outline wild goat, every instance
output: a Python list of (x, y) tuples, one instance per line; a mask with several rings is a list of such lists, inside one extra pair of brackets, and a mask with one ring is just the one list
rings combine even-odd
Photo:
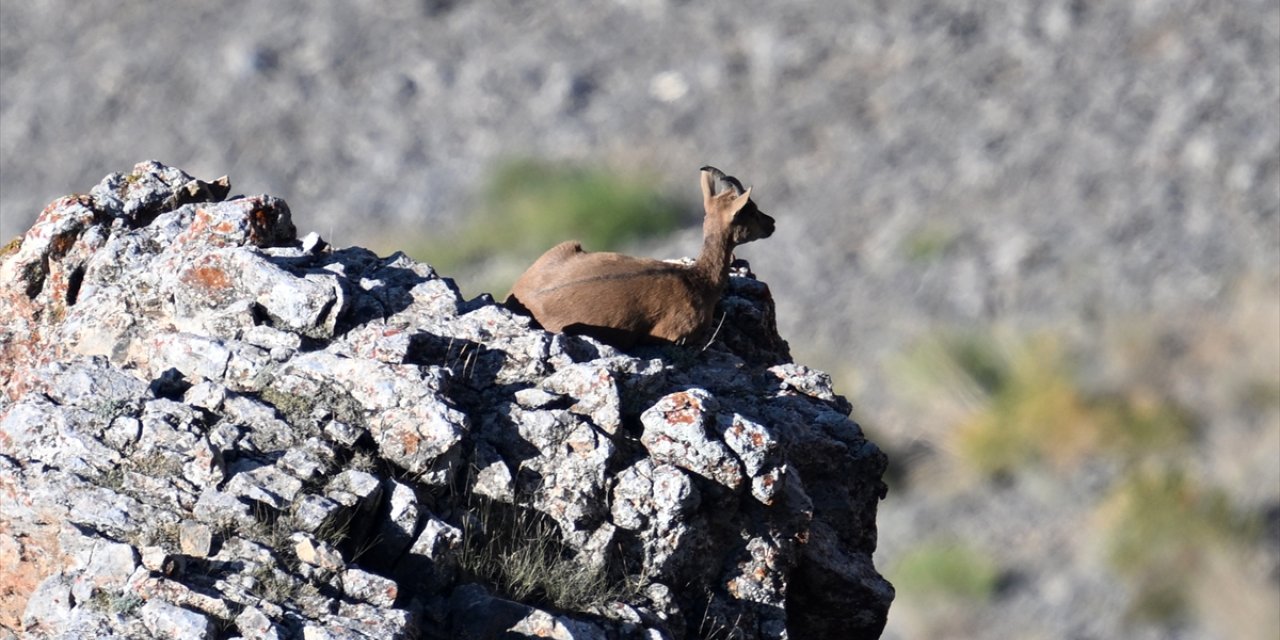
[(639, 341), (681, 343), (709, 327), (716, 305), (726, 287), (733, 249), (738, 245), (773, 235), (775, 220), (759, 210), (750, 197), (752, 192), (737, 180), (708, 165), (700, 170), (705, 215), (703, 249), (692, 266), (606, 252), (586, 252), (578, 241), (566, 241), (548, 250), (516, 281), (506, 303), (509, 308), (527, 310), (545, 330), (588, 335), (624, 349)]

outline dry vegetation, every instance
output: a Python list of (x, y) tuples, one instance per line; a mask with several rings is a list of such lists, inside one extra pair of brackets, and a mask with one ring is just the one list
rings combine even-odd
[[(1014, 478), (1043, 475), (1065, 485), (1091, 473), (1105, 484), (1080, 529), (1069, 534), (1079, 562), (1095, 563), (1127, 586), (1126, 625), (1171, 629), (1194, 623), (1246, 638), (1274, 637), (1280, 628), (1275, 602), (1280, 590), (1266, 567), (1276, 564), (1274, 541), (1267, 539), (1264, 519), (1280, 498), (1275, 457), (1280, 445), (1280, 297), (1263, 282), (1240, 282), (1225, 307), (1173, 318), (1136, 318), (1107, 322), (1086, 341), (1070, 330), (1021, 333), (1005, 328), (988, 333), (949, 333), (925, 338), (888, 368), (905, 393), (897, 400), (906, 419), (928, 428), (921, 436), (935, 453), (920, 457), (896, 498), (903, 501), (942, 490), (977, 495)], [(925, 531), (889, 567), (898, 589), (898, 614), (919, 617), (906, 628), (939, 629), (973, 622), (978, 615), (955, 601), (979, 604), (989, 599), (996, 576), (1016, 569), (1014, 559), (983, 554), (980, 540), (940, 542)]]

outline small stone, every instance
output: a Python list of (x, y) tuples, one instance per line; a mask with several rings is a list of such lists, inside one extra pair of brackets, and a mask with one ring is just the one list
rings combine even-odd
[(438, 396), (427, 396), (407, 407), (395, 407), (381, 412), (370, 421), (370, 429), (383, 457), (417, 476), (425, 483), (440, 486), (448, 483), (456, 466), (453, 462), (460, 453), (463, 435), (468, 429), (468, 418)]
[(159, 599), (150, 599), (141, 607), (140, 616), (147, 629), (158, 638), (177, 640), (208, 640), (215, 637), (215, 626), (209, 617), (193, 611), (179, 607)]
[(321, 439), (312, 437), (298, 447), (289, 449), (276, 465), (304, 482), (308, 482), (317, 479), (332, 468), (337, 454), (331, 445)]
[(270, 350), (281, 349), (288, 351), (295, 351), (300, 348), (302, 339), (298, 334), (282, 330), (266, 325), (256, 325), (245, 330), (240, 338), (249, 344)]
[(186, 520), (179, 525), (179, 541), (182, 552), (190, 556), (201, 558), (207, 557), (212, 554), (214, 538), (212, 529), (207, 525), (196, 521)]
[(354, 446), (364, 431), (343, 422), (337, 421), (330, 421), (324, 428), (324, 433), (330, 437), (339, 444), (345, 447), (350, 448)]
[(531, 409), (545, 408), (560, 400), (563, 396), (555, 393), (551, 393), (539, 388), (532, 387), (519, 390), (515, 392), (514, 397), (516, 401), (520, 406)]
[(41, 629), (54, 634), (65, 625), (72, 608), (72, 596), (70, 583), (62, 573), (55, 573), (41, 582), (32, 593), (27, 602), (22, 618), (22, 623), (25, 629)]
[(316, 254), (325, 248), (328, 244), (321, 237), (318, 233), (313, 231), (304, 236), (301, 240), (301, 247), (303, 252), (309, 254)]
[(115, 591), (122, 589), (138, 565), (136, 551), (128, 544), (115, 542), (99, 537), (96, 533), (65, 523), (58, 536), (60, 550), (68, 559), (66, 566), (71, 577), (72, 595), (80, 601), (89, 599), (95, 590)]
[(491, 445), (484, 441), (478, 441), (475, 446), (474, 463), (477, 468), (475, 483), (473, 489), (477, 494), (501, 501), (510, 502), (514, 501), (515, 489), (514, 479), (508, 467), (501, 457)]
[(373, 532), (378, 542), (368, 551), (370, 565), (375, 566), (391, 566), (409, 547), (413, 543), (421, 510), (416, 493), (408, 484), (386, 478), (383, 482), (383, 493), (388, 496), (378, 516), (376, 530)]
[(141, 435), (141, 422), (136, 418), (129, 416), (122, 416), (114, 419), (109, 427), (103, 434), (103, 439), (106, 444), (117, 450), (123, 450), (137, 442)]
[(343, 587), (344, 594), (352, 598), (380, 607), (392, 607), (398, 595), (399, 587), (395, 581), (358, 568), (351, 568), (341, 573), (341, 583)]
[(405, 581), (412, 581), (421, 594), (432, 595), (440, 592), (450, 584), (456, 572), (457, 566), (456, 551), (461, 547), (463, 536), (461, 530), (435, 517), (429, 517), (421, 533), (398, 564), (396, 576)]
[(141, 565), (150, 571), (156, 572), (160, 572), (170, 555), (160, 546), (147, 546), (140, 549), (140, 553)]
[(596, 426), (606, 433), (615, 434), (621, 424), (620, 410), (621, 404), (617, 382), (612, 373), (605, 367), (592, 363), (567, 365), (540, 383), (541, 388), (549, 392), (573, 397), (578, 401), (570, 407), (570, 411), (588, 416)]
[(197, 486), (217, 486), (225, 477), (225, 468), (224, 461), (221, 451), (217, 448), (205, 437), (201, 437), (187, 452), (188, 461), (183, 462), (182, 476)]
[(273, 465), (262, 465), (251, 460), (242, 460), (230, 466), (228, 472), (232, 475), (224, 490), (236, 496), (263, 503), (277, 510), (283, 510), (291, 503), (302, 488), (302, 482)]
[(314, 534), (323, 529), (334, 527), (342, 518), (342, 514), (349, 513), (349, 509), (331, 498), (314, 494), (303, 494), (301, 498), (295, 503), (293, 511), (295, 521), (301, 531)]
[(253, 517), (249, 506), (232, 495), (212, 487), (206, 487), (201, 493), (192, 509), (193, 515), (199, 520), (206, 523), (217, 525), (234, 522), (251, 522)]
[(344, 502), (349, 498), (335, 498), (346, 506), (355, 507), (360, 511), (367, 512), (376, 509), (378, 502), (381, 498), (382, 485), (378, 478), (370, 473), (352, 469), (340, 473), (326, 485), (326, 492), (332, 496), (337, 495), (354, 496), (355, 503)]
[(359, 544), (363, 542), (375, 526), (377, 513), (382, 497), (382, 485), (377, 477), (363, 471), (349, 469), (339, 474), (331, 481), (326, 489), (326, 495), (346, 508), (348, 515), (346, 517), (347, 527), (344, 535)]
[(280, 630), (261, 609), (248, 605), (234, 620), (237, 629), (242, 635), (245, 640), (281, 640)]
[(209, 411), (217, 411), (226, 397), (227, 391), (223, 385), (208, 381), (202, 381), (189, 388), (183, 396), (183, 402), (191, 406), (202, 408)]
[(730, 449), (722, 442), (708, 438), (708, 427), (713, 424), (716, 402), (709, 392), (697, 388), (671, 394), (662, 398), (640, 416), (645, 428), (640, 440), (655, 460), (668, 463), (690, 471), (732, 489), (740, 487), (745, 479), (742, 467)]
[(411, 548), (410, 552), (438, 561), (443, 560), (446, 554), (458, 548), (462, 539), (462, 530), (434, 517), (429, 519), (422, 532)]
[(294, 535), (290, 538), (295, 542), (295, 554), (302, 561), (313, 566), (332, 571), (341, 570), (345, 565), (345, 561), (340, 553), (330, 545), (316, 540), (308, 535), (299, 533)]

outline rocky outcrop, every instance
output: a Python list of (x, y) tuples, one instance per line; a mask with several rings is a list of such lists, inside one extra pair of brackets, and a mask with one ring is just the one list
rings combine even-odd
[(643, 347), (624, 353), (587, 338), (548, 334), (484, 296), (464, 301), (451, 281), (401, 254), (383, 258), (361, 248), (332, 248), (313, 233), (298, 241), (287, 204), (269, 196), (227, 198), (229, 183), (199, 181), (174, 168), (143, 162), (128, 174), (113, 174), (88, 193), (50, 203), (27, 234), (0, 253), (0, 610), (0, 625), (25, 637), (304, 638), (779, 638), (878, 637), (894, 592), (871, 564), (885, 457), (862, 433), (826, 375), (794, 363), (776, 332), (770, 290), (739, 264), (720, 309), (721, 329), (706, 347)]

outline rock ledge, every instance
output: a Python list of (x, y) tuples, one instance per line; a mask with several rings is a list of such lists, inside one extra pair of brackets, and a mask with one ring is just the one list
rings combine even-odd
[[(586, 338), (548, 334), (484, 296), (464, 301), (450, 280), (399, 253), (383, 258), (361, 248), (333, 249), (313, 233), (298, 241), (287, 204), (271, 196), (231, 197), (227, 180), (204, 182), (150, 161), (106, 178), (90, 192), (51, 202), (24, 237), (0, 250), (0, 577), (0, 635), (40, 638), (493, 638), (874, 638), (880, 633), (894, 591), (871, 564), (885, 457), (862, 433), (826, 375), (791, 362), (786, 343), (776, 333), (770, 289), (739, 265), (719, 311), (726, 319), (707, 348), (645, 347), (625, 353)], [(542, 540), (529, 588), (520, 590), (511, 554), (528, 551), (530, 539)]]

